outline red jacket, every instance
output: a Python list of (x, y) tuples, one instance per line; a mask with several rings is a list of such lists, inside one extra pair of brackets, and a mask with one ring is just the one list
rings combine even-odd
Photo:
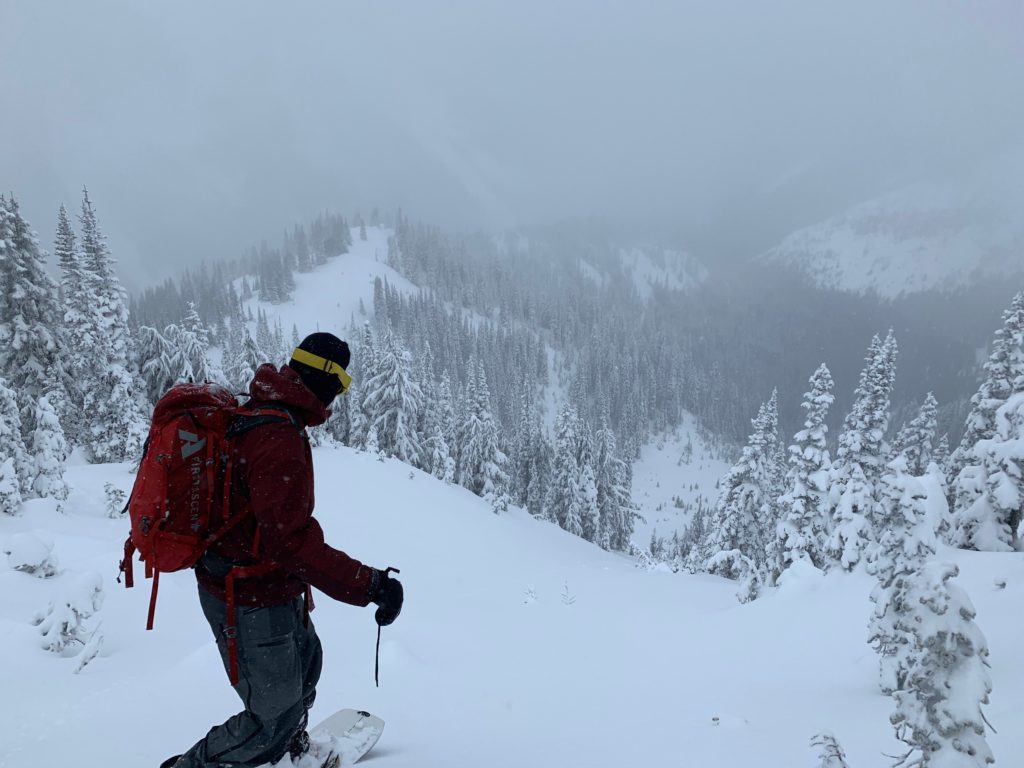
[[(236, 604), (266, 606), (281, 604), (303, 593), (310, 584), (334, 599), (358, 606), (366, 606), (376, 578), (375, 570), (325, 544), (322, 528), (313, 516), (314, 490), (312, 455), (304, 428), (323, 424), (330, 413), (292, 368), (265, 364), (259, 368), (250, 386), (250, 401), (240, 409), (241, 414), (259, 412), (282, 415), (272, 407), (285, 405), (301, 424), (301, 429), (290, 421), (260, 425), (234, 438), (232, 461), (232, 514), (238, 514), (248, 505), (253, 515), (214, 545), (195, 568), (199, 584), (221, 599), (225, 598), (224, 576), (232, 564), (272, 561), (279, 567), (267, 574), (235, 579)], [(250, 555), (259, 528), (257, 559)]]

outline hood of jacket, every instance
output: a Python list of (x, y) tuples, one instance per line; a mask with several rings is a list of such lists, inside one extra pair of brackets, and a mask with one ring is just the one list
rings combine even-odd
[(286, 365), (278, 368), (268, 362), (259, 367), (250, 385), (250, 395), (253, 405), (260, 403), (279, 403), (289, 407), (309, 428), (323, 424), (328, 418), (331, 412), (303, 382), (296, 371)]

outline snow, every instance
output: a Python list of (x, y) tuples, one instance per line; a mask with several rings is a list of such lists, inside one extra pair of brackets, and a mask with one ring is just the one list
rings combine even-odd
[(643, 519), (636, 524), (632, 541), (639, 547), (646, 548), (650, 543), (652, 532), (669, 540), (677, 530), (681, 536), (699, 502), (706, 507), (714, 505), (717, 499), (717, 482), (731, 469), (731, 464), (720, 457), (719, 452), (706, 442), (699, 432), (696, 417), (686, 412), (679, 427), (671, 433), (661, 436), (642, 447), (640, 457), (633, 467), (633, 498)]
[[(734, 584), (715, 577), (646, 571), (515, 509), (495, 516), (481, 499), (395, 462), (344, 449), (316, 450), (319, 518), (330, 541), (373, 565), (401, 567), (407, 600), (402, 616), (382, 634), (380, 689), (373, 686), (373, 613), (318, 598), (314, 619), (325, 646), (326, 664), (313, 721), (343, 707), (366, 708), (389, 723), (375, 752), (378, 768), (461, 768), (529, 766), (664, 766), (685, 758), (689, 765), (782, 767), (812, 764), (808, 740), (823, 729), (835, 731), (853, 766), (879, 764), (881, 753), (899, 750), (887, 720), (893, 702), (877, 693), (877, 659), (865, 640), (873, 579), (865, 575), (795, 571), (778, 590), (748, 605), (737, 604)], [(71, 764), (81, 766), (152, 765), (185, 748), (237, 707), (197, 601), (191, 574), (164, 576), (153, 633), (144, 632), (149, 584), (127, 591), (113, 581), (127, 522), (104, 517), (103, 487), (108, 481), (123, 489), (132, 481), (127, 465), (74, 465), (67, 472), (73, 490), (64, 515), (51, 505), (27, 504), (21, 516), (0, 518), (0, 545), (29, 530), (48, 530), (64, 570), (45, 581), (8, 568), (0, 571), (0, 646), (7, 661), (0, 676), (0, 705), (0, 763), (7, 768)], [(1024, 733), (1013, 727), (1024, 704), (1024, 663), (1018, 654), (1019, 606), (1024, 598), (1024, 555), (942, 551), (939, 560), (956, 560), (990, 646), (995, 690), (987, 714), (1000, 733), (988, 736), (996, 755), (1009, 763), (1024, 749)], [(87, 622), (89, 632), (101, 625), (105, 639), (98, 657), (75, 676), (76, 660), (41, 651), (32, 617), (92, 571), (102, 574), (106, 603)], [(152, 728), (156, 700), (160, 701), (161, 728)]]
[(760, 259), (797, 266), (821, 286), (857, 293), (875, 292), (886, 298), (936, 289), (950, 290), (962, 287), (983, 276), (1024, 274), (1021, 250), (1024, 245), (1024, 226), (1018, 214), (1024, 199), (1024, 155), (1006, 158), (996, 167), (977, 170), (970, 178), (917, 183), (856, 205), (844, 213), (792, 233)]
[(296, 286), (291, 300), (278, 304), (263, 302), (254, 297), (243, 304), (256, 315), (260, 308), (266, 312), (272, 328), (279, 319), (286, 338), (290, 340), (292, 326), (296, 326), (301, 337), (318, 330), (334, 332), (344, 338), (353, 318), (360, 322), (359, 308), (361, 301), (368, 317), (373, 313), (374, 279), (386, 280), (393, 288), (407, 294), (416, 295), (420, 289), (393, 269), (387, 265), (388, 239), (392, 234), (391, 230), (378, 227), (366, 227), (367, 240), (361, 240), (358, 226), (352, 229), (352, 244), (348, 253), (336, 256), (307, 273), (295, 272), (294, 277)]

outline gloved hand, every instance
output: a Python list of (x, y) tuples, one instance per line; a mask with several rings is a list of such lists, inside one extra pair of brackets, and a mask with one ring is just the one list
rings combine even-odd
[(392, 569), (385, 571), (379, 571), (379, 578), (377, 586), (370, 598), (371, 601), (379, 606), (375, 613), (375, 618), (378, 625), (383, 626), (388, 626), (397, 618), (401, 611), (404, 595), (402, 584), (396, 579), (390, 577), (389, 573)]

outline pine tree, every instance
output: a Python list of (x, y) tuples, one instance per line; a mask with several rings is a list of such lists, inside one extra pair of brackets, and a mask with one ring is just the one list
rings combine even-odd
[(932, 460), (938, 467), (942, 468), (947, 478), (951, 477), (948, 469), (948, 465), (950, 456), (950, 448), (948, 434), (944, 433), (939, 438), (937, 445), (932, 456)]
[(7, 514), (15, 514), (19, 509), (25, 490), (31, 487), (35, 469), (34, 463), (29, 455), (23, 440), (19, 410), (15, 394), (8, 386), (6, 380), (0, 374), (0, 509)]
[[(449, 443), (445, 437), (445, 427), (442, 423), (442, 413), (439, 407), (440, 385), (434, 379), (433, 372), (432, 353), (428, 342), (424, 352), (421, 373), (424, 398), (419, 427), (424, 452), (423, 469), (447, 483), (454, 483), (456, 466)], [(448, 411), (451, 408), (449, 391)]]
[(161, 332), (154, 328), (147, 326), (139, 326), (139, 341), (137, 348), (139, 359), (139, 366), (149, 402), (154, 403), (174, 384), (192, 377), (192, 369), (186, 369), (186, 363), (176, 342), (179, 332), (177, 326), (169, 325)]
[(67, 436), (74, 444), (80, 442), (83, 422), (82, 405), (84, 395), (81, 388), (88, 366), (89, 357), (97, 342), (95, 334), (99, 326), (95, 307), (89, 303), (89, 295), (85, 288), (86, 277), (70, 220), (64, 204), (59, 209), (54, 251), (61, 274), (60, 285), (60, 295), (63, 312), (61, 319), (62, 353), (64, 364), (61, 372), (64, 377), (66, 395), (60, 399), (62, 404), (58, 411)]
[(884, 437), (888, 426), (890, 397), (895, 378), (896, 341), (891, 332), (883, 343), (877, 335), (873, 338), (857, 390), (854, 405), (846, 418), (830, 480), (829, 502), (833, 527), (828, 546), (831, 557), (845, 569), (852, 569), (876, 541), (880, 530), (874, 517), (875, 512), (876, 488), (884, 466)]
[(114, 264), (99, 226), (87, 191), (83, 189), (83, 204), (80, 218), (82, 267), (85, 278), (82, 288), (95, 310), (90, 321), (99, 324), (92, 336), (96, 342), (83, 362), (82, 379), (82, 411), (85, 416), (81, 438), (93, 463), (118, 462), (140, 454), (148, 420), (144, 412), (142, 388), (129, 367), (129, 357), (135, 355), (129, 328), (126, 295), (114, 271)]
[(369, 424), (376, 429), (380, 450), (387, 456), (394, 456), (405, 462), (417, 467), (421, 467), (423, 450), (416, 429), (423, 396), (418, 383), (413, 379), (409, 354), (393, 334), (386, 331), (378, 364), (377, 373), (366, 382), (366, 392), (363, 403), (367, 413)]
[(468, 393), (465, 413), (460, 431), (458, 474), (458, 483), (487, 500), (495, 511), (500, 511), (508, 505), (507, 493), (508, 479), (505, 470), (506, 456), (500, 447), (498, 431), (492, 413), (489, 387), (482, 363), (478, 362), (475, 368), (475, 376), (471, 378), (473, 384)]
[(103, 345), (107, 364), (127, 367), (132, 352), (126, 293), (118, 280), (115, 270), (115, 263), (106, 244), (106, 239), (100, 228), (87, 190), (83, 189), (82, 211), (79, 218), (81, 231), (81, 256), (87, 290), (99, 314), (101, 325), (98, 341)]
[(953, 536), (955, 545), (986, 551), (1015, 551), (1021, 539), (1021, 524), (1024, 517), (1024, 391), (1011, 395), (994, 414), (994, 433), (990, 438), (979, 440), (969, 454), (971, 463), (966, 465), (957, 478)]
[(60, 503), (66, 500), (69, 492), (67, 484), (64, 479), (64, 466), (68, 454), (67, 445), (57, 413), (45, 394), (39, 398), (34, 421), (35, 427), (32, 438), (32, 452), (35, 464), (35, 473), (33, 481), (33, 490), (40, 498), (54, 498)]
[(228, 366), (225, 372), (225, 377), (235, 392), (246, 392), (259, 366), (267, 361), (267, 357), (258, 347), (245, 321), (235, 321), (231, 332), (234, 337), (232, 355), (228, 362)]
[(936, 550), (935, 532), (929, 527), (924, 504), (927, 494), (921, 482), (910, 474), (906, 458), (901, 455), (891, 461), (881, 482), (879, 518), (886, 523), (878, 550), (868, 556), (867, 571), (879, 579), (871, 595), (875, 607), (869, 627), (869, 640), (880, 655), (880, 687), (885, 694), (905, 687), (913, 656), (914, 628), (910, 625), (916, 615), (908, 599), (916, 575)]
[(177, 343), (181, 353), (192, 372), (193, 380), (198, 383), (206, 382), (221, 383), (226, 383), (226, 379), (222, 370), (213, 363), (209, 354), (210, 341), (208, 331), (199, 315), (193, 302), (188, 302), (186, 313), (179, 328)]
[(38, 242), (28, 223), (21, 215), (17, 200), (0, 198), (0, 287), (4, 296), (0, 308), (0, 370), (18, 397), (24, 441), (29, 441), (33, 430), (37, 400), (50, 386), (63, 386), (63, 376), (53, 383), (48, 380), (48, 372), (59, 369), (60, 313), (57, 304), (58, 287), (45, 271), (44, 258), (38, 247)]
[(827, 416), (834, 399), (833, 393), (834, 385), (829, 369), (823, 363), (810, 378), (811, 389), (805, 394), (802, 406), (806, 413), (804, 428), (794, 436), (794, 442), (789, 448), (789, 469), (785, 481), (786, 492), (780, 499), (781, 517), (777, 532), (778, 543), (776, 549), (779, 556), (774, 568), (778, 574), (796, 560), (805, 559), (816, 567), (823, 568), (827, 565), (826, 546), (829, 534), (829, 512), (827, 503), (828, 481), (831, 464), (827, 443)]
[(956, 565), (944, 563), (929, 563), (919, 570), (908, 587), (906, 603), (913, 616), (908, 625), (914, 628), (913, 656), (910, 660), (904, 689), (893, 692), (897, 710), (890, 717), (898, 738), (910, 747), (896, 765), (918, 768), (984, 767), (995, 761), (985, 737), (986, 723), (981, 707), (988, 702), (992, 687), (987, 660), (989, 653), (985, 637), (974, 622), (976, 613), (967, 595), (950, 581), (960, 573)]
[(356, 447), (365, 447), (371, 420), (366, 400), (367, 394), (364, 383), (375, 377), (378, 371), (376, 345), (369, 322), (364, 322), (359, 341), (353, 353), (349, 371), (353, 378), (353, 384), (350, 388), (350, 396), (352, 400), (351, 416), (352, 420), (352, 445)]
[(599, 519), (598, 543), (604, 548), (619, 551), (628, 551), (635, 523), (636, 514), (631, 497), (631, 480), (626, 463), (617, 456), (616, 437), (606, 423), (596, 434), (595, 441)]
[(547, 516), (564, 529), (579, 536), (582, 532), (580, 514), (581, 504), (579, 483), (580, 471), (577, 459), (577, 448), (579, 441), (579, 421), (576, 409), (566, 401), (560, 410), (555, 423), (555, 450), (553, 460), (551, 483), (546, 505)]
[(753, 428), (740, 459), (723, 479), (718, 500), (707, 526), (707, 537), (701, 544), (700, 550), (707, 571), (743, 581), (745, 585), (744, 593), (747, 599), (756, 595), (757, 583), (763, 583), (767, 563), (769, 544), (774, 541), (777, 524), (778, 483), (780, 478), (778, 435), (777, 397), (774, 391), (770, 400), (762, 405), (752, 424)]
[(937, 402), (933, 394), (929, 392), (914, 419), (900, 430), (893, 442), (893, 453), (904, 457), (910, 474), (917, 476), (923, 475), (927, 470), (929, 464), (933, 459), (937, 428)]
[(981, 440), (991, 438), (995, 430), (995, 412), (1013, 394), (1024, 390), (1024, 311), (1024, 290), (1013, 297), (1010, 307), (1002, 315), (1003, 325), (995, 333), (990, 356), (984, 366), (985, 377), (977, 392), (971, 399), (971, 410), (966, 420), (964, 432), (959, 445), (950, 458), (950, 485), (955, 484), (961, 470), (972, 462), (973, 447)]
[(953, 543), (957, 546), (982, 550), (1003, 551), (1015, 548), (1018, 538), (1018, 529), (1024, 509), (1024, 484), (1017, 443), (1024, 432), (1018, 399), (1024, 391), (1024, 292), (1020, 292), (1003, 316), (1003, 327), (997, 331), (992, 353), (985, 366), (986, 378), (972, 400), (972, 409), (967, 419), (964, 437), (949, 462), (954, 512)]

